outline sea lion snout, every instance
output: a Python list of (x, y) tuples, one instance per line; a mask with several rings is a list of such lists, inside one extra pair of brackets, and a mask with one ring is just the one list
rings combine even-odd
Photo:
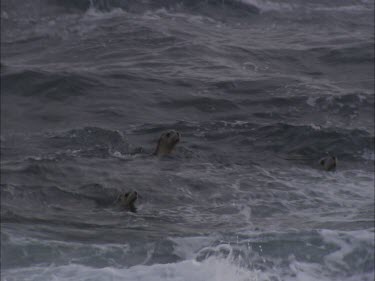
[(337, 157), (328, 155), (329, 156), (323, 157), (325, 158), (320, 159), (319, 164), (327, 171), (331, 171), (335, 169), (337, 165)]
[(126, 205), (130, 205), (135, 203), (134, 202), (138, 199), (138, 193), (135, 191), (131, 191), (133, 192), (129, 192), (124, 195), (125, 197), (125, 201)]
[(134, 212), (136, 211), (135, 202), (138, 198), (138, 194), (136, 191), (132, 191), (124, 194), (119, 195), (117, 201), (119, 201), (120, 205), (126, 209), (128, 209), (132, 212)]
[(166, 138), (170, 140), (169, 141), (173, 143), (173, 142), (176, 143), (180, 141), (180, 133), (176, 131), (172, 130), (164, 133)]

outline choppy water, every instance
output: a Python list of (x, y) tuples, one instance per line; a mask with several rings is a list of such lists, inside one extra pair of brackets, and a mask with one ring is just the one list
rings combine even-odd
[[(374, 280), (374, 2), (342, 0), (326, 1), (195, 0), (115, 1), (37, 1), (3, 0), (1, 6), (1, 278), (5, 281), (34, 280), (194, 280), (199, 281)], [(160, 133), (168, 129), (178, 130), (183, 137), (173, 155), (162, 158), (150, 157)], [(137, 213), (124, 212), (112, 204), (116, 195), (126, 190), (137, 190), (140, 195)], [(327, 151), (339, 157), (338, 169), (333, 172), (322, 171), (316, 162)], [(297, 156), (311, 160), (293, 161), (283, 159)]]

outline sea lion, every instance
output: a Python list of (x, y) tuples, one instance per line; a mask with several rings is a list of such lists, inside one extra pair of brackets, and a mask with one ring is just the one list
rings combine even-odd
[(329, 156), (323, 157), (323, 158), (319, 160), (319, 164), (327, 171), (331, 171), (335, 169), (337, 164), (337, 157), (328, 155)]
[(170, 131), (163, 132), (158, 141), (157, 146), (155, 150), (154, 155), (161, 156), (169, 154), (172, 152), (176, 145), (180, 140), (180, 133), (174, 130), (170, 130)]
[(120, 206), (132, 212), (136, 212), (136, 208), (134, 204), (138, 197), (138, 193), (136, 191), (133, 191), (122, 194), (121, 194), (117, 197), (116, 202), (117, 202), (121, 205)]

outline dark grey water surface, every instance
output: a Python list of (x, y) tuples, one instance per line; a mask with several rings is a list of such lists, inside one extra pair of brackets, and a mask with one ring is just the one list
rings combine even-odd
[[(201, 0), (111, 1), (3, 0), (1, 6), (1, 278), (5, 281), (26, 280), (209, 280), (225, 281), (266, 280), (374, 280), (374, 1), (320, 1)], [(150, 156), (162, 131), (176, 129), (183, 135), (173, 155), (160, 158)], [(113, 204), (117, 193), (136, 189), (140, 195), (137, 213), (125, 212)], [(338, 169), (333, 172), (322, 171), (317, 162), (327, 151), (338, 156)], [(310, 160), (293, 161), (283, 160), (292, 156)]]

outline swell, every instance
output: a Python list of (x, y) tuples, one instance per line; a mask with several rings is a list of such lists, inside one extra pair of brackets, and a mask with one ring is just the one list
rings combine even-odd
[[(183, 140), (180, 146), (184, 146), (194, 151), (194, 148), (204, 149), (200, 153), (204, 153), (215, 151), (212, 147), (220, 148), (225, 147), (228, 152), (238, 155), (235, 150), (242, 151), (266, 151), (274, 153), (296, 154), (314, 158), (319, 158), (327, 152), (335, 153), (340, 159), (365, 161), (364, 153), (374, 150), (374, 135), (363, 129), (351, 129), (335, 127), (324, 127), (305, 125), (296, 125), (280, 122), (268, 125), (263, 125), (254, 123), (247, 121), (229, 120), (227, 121), (187, 122), (182, 121), (172, 124), (146, 124), (133, 129), (130, 134), (142, 135), (146, 136), (170, 128), (174, 128), (178, 130), (182, 133)], [(216, 154), (221, 152), (218, 149)], [(196, 150), (195, 154), (199, 154)]]
[(103, 86), (98, 80), (77, 73), (61, 72), (55, 73), (37, 70), (21, 70), (19, 71), (7, 71), (1, 74), (1, 79), (2, 81), (1, 86), (2, 94), (43, 99), (50, 101), (64, 101), (70, 98), (88, 95), (95, 88)]
[(54, 0), (59, 5), (71, 9), (86, 10), (90, 8), (94, 8), (103, 11), (109, 11), (114, 8), (120, 8), (132, 12), (137, 12), (163, 8), (170, 9), (175, 9), (182, 6), (192, 9), (201, 9), (207, 7), (215, 8), (216, 7), (238, 10), (240, 12), (246, 11), (248, 13), (259, 13), (260, 9), (255, 5), (250, 3), (246, 3), (242, 1), (232, 0), (220, 1), (222, 0), (209, 0), (203, 2), (199, 0), (163, 0), (143, 1), (129, 0), (131, 1), (115, 0), (96, 0), (88, 1), (82, 0), (78, 1), (74, 1)]
[(93, 8), (103, 11), (109, 11), (114, 8), (120, 8), (132, 12), (139, 12), (154, 9), (158, 9), (162, 8), (169, 9), (177, 9), (183, 7), (194, 11), (207, 12), (208, 8), (212, 10), (219, 8), (223, 10), (235, 11), (239, 14), (257, 14), (269, 11), (286, 12), (294, 10), (324, 11), (328, 10), (337, 11), (359, 10), (360, 11), (373, 9), (373, 4), (362, 0), (360, 3), (351, 1), (334, 1), (331, 3), (315, 1), (313, 4), (300, 1), (293, 1), (289, 3), (282, 3), (278, 1), (237, 0), (208, 0), (204, 1), (198, 0), (150, 0), (142, 1), (130, 0), (126, 1), (122, 0), (71, 0), (67, 1), (63, 0), (55, 0), (54, 3), (67, 9), (87, 10)]
[[(233, 121), (186, 122), (182, 121), (171, 124), (144, 124), (127, 131), (126, 138), (122, 132), (94, 127), (87, 127), (70, 131), (46, 138), (43, 142), (49, 147), (59, 152), (55, 154), (56, 158), (64, 156), (93, 157), (105, 158), (115, 156), (114, 152), (124, 155), (132, 155), (145, 152), (145, 148), (138, 145), (139, 141), (147, 146), (153, 146), (161, 132), (172, 128), (182, 132), (183, 142), (178, 146), (179, 151), (187, 157), (194, 151), (194, 147), (200, 147), (212, 151), (210, 142), (220, 142), (224, 145), (232, 143), (231, 151), (235, 151), (235, 144), (245, 147), (260, 149), (267, 151), (297, 154), (315, 157), (320, 156), (326, 152), (331, 152), (345, 159), (362, 159), (363, 154), (374, 149), (374, 135), (363, 129), (351, 129), (335, 127), (324, 127), (305, 125), (296, 125), (280, 122), (268, 125), (262, 125), (244, 121)], [(128, 138), (135, 140), (128, 142)], [(74, 153), (68, 152), (77, 151)]]
[(216, 112), (229, 111), (239, 109), (237, 105), (229, 100), (223, 99), (218, 99), (206, 97), (198, 97), (194, 98), (187, 98), (178, 100), (174, 100), (168, 99), (170, 100), (163, 102), (158, 103), (162, 108), (171, 109), (179, 109), (183, 108), (190, 107), (194, 108), (202, 112)]
[(118, 131), (114, 131), (97, 127), (87, 127), (80, 129), (75, 129), (65, 132), (51, 136), (46, 140), (46, 144), (57, 149), (72, 150), (82, 153), (91, 151), (104, 152), (104, 153), (113, 150), (118, 151), (122, 153), (130, 153), (130, 148), (128, 143), (122, 133)]
[[(101, 158), (104, 164), (122, 165), (119, 161), (131, 162), (137, 159), (146, 163), (154, 160), (150, 154), (154, 148), (158, 138), (163, 131), (171, 129), (178, 130), (182, 135), (182, 140), (170, 160), (182, 159), (187, 162), (196, 161), (209, 161), (215, 165), (227, 165), (233, 162), (238, 163), (244, 161), (248, 164), (255, 165), (260, 163), (263, 153), (269, 154), (296, 155), (308, 158), (318, 159), (328, 152), (338, 156), (340, 160), (355, 161), (367, 163), (373, 159), (374, 143), (375, 139), (373, 134), (364, 129), (291, 124), (286, 122), (277, 122), (265, 125), (228, 118), (227, 120), (217, 121), (191, 122), (182, 121), (171, 123), (152, 123), (135, 126), (124, 132), (97, 127), (85, 127), (61, 132), (51, 133), (38, 140), (38, 146), (45, 148), (39, 153), (34, 148), (34, 154), (20, 160), (3, 162), (2, 174), (5, 180), (12, 178), (16, 182), (24, 182), (31, 179), (39, 183), (47, 182), (51, 184), (55, 183), (57, 179), (63, 179), (74, 172), (73, 167), (92, 161), (96, 162)], [(13, 150), (15, 155), (21, 150), (4, 139), (2, 143), (2, 149)], [(29, 142), (34, 142), (33, 137), (29, 136)]]
[(277, 96), (269, 98), (247, 99), (243, 100), (241, 103), (250, 106), (265, 108), (274, 108), (280, 111), (284, 108), (291, 108), (295, 107), (306, 113), (310, 111), (318, 114), (324, 112), (343, 117), (350, 115), (367, 114), (370, 116), (373, 111), (374, 101), (374, 95), (361, 92), (352, 93), (341, 95), (323, 95), (307, 96), (303, 95), (283, 97), (281, 96)]
[(332, 153), (344, 159), (362, 159), (364, 151), (373, 151), (374, 137), (364, 130), (356, 129), (351, 130), (339, 128), (316, 128), (309, 126), (295, 126), (283, 123), (279, 123), (274, 125), (264, 126), (257, 129), (255, 133), (256, 140), (244, 140), (243, 144), (251, 144), (256, 147), (283, 153), (303, 155), (311, 157), (319, 157), (326, 152)]
[(333, 48), (324, 50), (325, 49), (319, 49), (320, 57), (321, 60), (326, 63), (335, 65), (340, 64), (369, 64), (373, 65), (374, 59), (374, 52), (373, 43), (366, 43), (368, 42), (357, 45), (359, 46), (337, 48)]
[[(2, 211), (6, 215), (1, 218), (6, 219), (7, 212), (14, 209), (19, 211), (22, 213), (28, 210), (32, 210), (36, 212), (51, 209), (53, 212), (79, 210), (88, 210), (99, 207), (103, 208), (104, 207), (114, 206), (114, 203), (119, 191), (113, 188), (103, 186), (96, 183), (92, 183), (70, 188), (71, 190), (63, 187), (48, 185), (16, 185), (2, 184), (1, 189)], [(18, 206), (23, 206), (21, 211)]]
[[(225, 144), (231, 144), (230, 151), (235, 152), (236, 148), (240, 150), (245, 149), (251, 153), (251, 151), (258, 151), (306, 156), (306, 157), (318, 159), (327, 152), (337, 155), (340, 159), (363, 161), (365, 151), (373, 151), (374, 147), (374, 136), (364, 130), (356, 129), (347, 129), (331, 127), (327, 128), (304, 125), (293, 125), (286, 123), (277, 123), (270, 125), (262, 126), (244, 122), (244, 125), (233, 122), (224, 122), (216, 125), (220, 129), (203, 131), (201, 135), (210, 142), (219, 142)], [(209, 127), (214, 126), (210, 124)]]

